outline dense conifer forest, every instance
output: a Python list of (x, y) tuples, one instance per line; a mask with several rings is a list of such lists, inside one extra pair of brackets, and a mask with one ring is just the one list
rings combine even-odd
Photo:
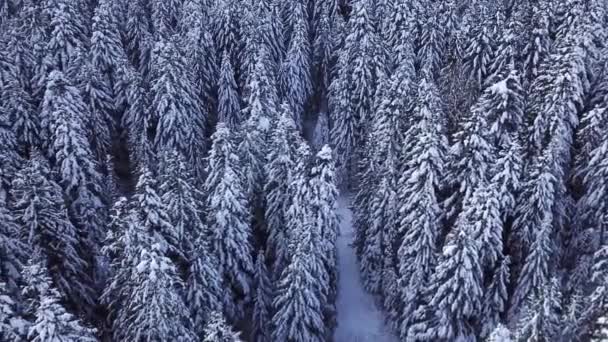
[[(195, 342), (379, 342), (396, 341), (589, 342), (608, 341), (608, 85), (608, 1), (599, 0), (0, 0), (0, 342)], [(384, 326), (388, 337), (346, 335), (342, 332), (372, 324)], [(368, 315), (351, 288), (361, 286), (382, 315)], [(350, 310), (361, 310), (361, 321), (348, 323), (341, 317)], [(357, 274), (344, 269), (351, 248)], [(342, 235), (353, 231), (349, 244), (339, 243)]]

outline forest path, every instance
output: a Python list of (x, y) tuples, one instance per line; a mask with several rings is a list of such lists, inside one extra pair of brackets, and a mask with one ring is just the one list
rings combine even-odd
[(360, 276), (358, 263), (354, 249), (351, 245), (354, 235), (352, 224), (352, 213), (349, 207), (350, 201), (349, 196), (343, 195), (339, 198), (338, 211), (341, 219), (340, 226), (340, 234), (337, 242), (339, 279), (337, 304), (337, 327), (334, 334), (334, 342), (398, 342), (397, 338), (391, 334), (386, 326), (382, 312), (376, 305), (373, 297), (364, 290)]

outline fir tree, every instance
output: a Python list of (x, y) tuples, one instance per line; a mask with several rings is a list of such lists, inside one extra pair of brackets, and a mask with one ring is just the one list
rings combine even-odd
[[(135, 259), (135, 264), (129, 266), (135, 268), (132, 272), (132, 291), (129, 295), (124, 317), (126, 330), (120, 333), (126, 338), (132, 340), (169, 340), (178, 339), (184, 341), (194, 341), (195, 337), (190, 328), (191, 324), (187, 309), (180, 295), (181, 284), (175, 267), (169, 258), (164, 256), (165, 250), (163, 245), (154, 241), (154, 237), (145, 236), (139, 243), (140, 253)], [(143, 231), (139, 234), (149, 234), (149, 232)], [(137, 226), (130, 229), (142, 229)]]
[(348, 23), (348, 35), (338, 60), (338, 74), (332, 83), (331, 88), (330, 108), (333, 125), (331, 134), (332, 146), (337, 156), (337, 163), (342, 180), (347, 183), (352, 176), (347, 174), (346, 170), (351, 170), (358, 164), (357, 159), (362, 152), (369, 123), (372, 117), (373, 97), (376, 90), (378, 72), (383, 68), (384, 61), (379, 58), (377, 37), (375, 33), (372, 20), (369, 13), (369, 5), (367, 0), (359, 0), (354, 3), (352, 16)]
[(231, 321), (243, 316), (240, 306), (243, 299), (249, 298), (251, 290), (250, 278), (253, 271), (252, 248), (249, 241), (251, 232), (249, 224), (250, 220), (250, 213), (247, 206), (246, 192), (240, 180), (241, 174), (238, 168), (240, 164), (231, 140), (230, 132), (223, 124), (219, 124), (216, 132), (213, 136), (213, 145), (208, 160), (208, 165), (206, 171), (207, 177), (204, 187), (208, 197), (206, 208), (207, 222), (213, 235), (213, 245), (212, 250), (218, 257), (218, 268), (224, 285), (229, 292), (224, 295), (224, 308)]
[(64, 203), (61, 189), (58, 184), (52, 181), (53, 177), (45, 160), (38, 153), (25, 166), (19, 173), (13, 182), (11, 191), (12, 207), (15, 212), (18, 224), (22, 226), (21, 238), (33, 247), (39, 249), (46, 258), (49, 272), (60, 292), (71, 302), (80, 308), (92, 309), (94, 303), (94, 294), (91, 275), (87, 269), (86, 255), (91, 251), (84, 251), (79, 241), (79, 232), (69, 220), (67, 210)]
[(186, 67), (186, 63), (178, 48), (172, 41), (160, 41), (155, 47), (153, 54), (152, 74), (153, 78), (151, 89), (152, 100), (149, 107), (158, 121), (154, 141), (157, 151), (168, 150), (175, 150), (183, 155), (187, 163), (194, 166), (198, 176), (200, 165), (194, 156), (205, 146), (202, 138), (206, 131), (206, 124), (207, 116), (202, 111), (191, 83), (191, 76)]
[(252, 340), (255, 342), (262, 342), (269, 341), (271, 332), (272, 300), (273, 290), (263, 251), (260, 251), (257, 257), (255, 267), (254, 282), (255, 294), (254, 299), (253, 318), (254, 330), (252, 334)]
[(201, 337), (205, 336), (204, 331), (205, 323), (209, 321), (213, 312), (222, 310), (222, 280), (218, 271), (218, 263), (217, 258), (212, 252), (210, 244), (208, 240), (211, 232), (200, 233), (195, 242), (195, 248), (189, 269), (185, 289), (186, 293), (185, 297), (187, 305), (190, 309), (194, 330)]
[(240, 334), (233, 331), (231, 327), (226, 323), (224, 318), (221, 313), (215, 311), (211, 316), (204, 330), (204, 337), (203, 342), (241, 342)]
[(36, 320), (29, 327), (27, 336), (29, 341), (41, 342), (52, 341), (64, 342), (77, 340), (80, 341), (97, 341), (94, 329), (86, 327), (64, 308), (61, 303), (61, 297), (59, 293), (53, 286), (47, 270), (41, 261), (32, 261), (23, 273), (27, 284), (25, 290), (26, 294), (31, 293), (35, 293), (33, 300), (36, 304), (32, 313)]
[(158, 41), (158, 38), (168, 38), (173, 35), (176, 31), (180, 14), (180, 1), (178, 0), (160, 1), (154, 0), (150, 1), (150, 5), (152, 17), (153, 31)]
[(5, 283), (0, 283), (0, 338), (9, 341), (14, 341), (18, 342), (25, 341), (26, 331), (28, 322), (23, 319), (18, 312), (17, 304), (8, 291)]
[(289, 265), (283, 272), (277, 286), (277, 295), (274, 301), (275, 314), (273, 318), (274, 328), (272, 335), (273, 340), (300, 342), (307, 341), (324, 341), (325, 329), (322, 310), (323, 303), (317, 270), (323, 267), (316, 248), (316, 242), (309, 226), (297, 227), (297, 235), (294, 240), (298, 243), (293, 257)]
[(218, 86), (218, 120), (226, 124), (231, 129), (236, 129), (243, 122), (237, 85), (234, 76), (234, 71), (228, 55), (225, 52), (222, 59), (219, 83)]
[(432, 309), (437, 320), (434, 327), (434, 336), (439, 340), (452, 340), (474, 336), (475, 328), (472, 324), (481, 318), (482, 298), (482, 272), (479, 260), (479, 247), (471, 238), (466, 228), (459, 231), (454, 241), (444, 246), (443, 255), (431, 280), (431, 298), (429, 304)]
[(537, 288), (539, 292), (537, 295), (531, 296), (526, 305), (518, 325), (516, 336), (516, 340), (522, 340), (538, 342), (555, 340), (560, 334), (561, 319), (560, 314), (562, 309), (561, 304), (561, 294), (559, 287), (558, 280), (554, 278), (547, 280)]
[(299, 129), (302, 130), (303, 120), (304, 108), (309, 97), (312, 93), (310, 50), (308, 23), (306, 19), (306, 10), (303, 3), (297, 2), (293, 10), (294, 29), (285, 60), (281, 68), (281, 93), (284, 100), (290, 105), (290, 109), (294, 116), (294, 121)]

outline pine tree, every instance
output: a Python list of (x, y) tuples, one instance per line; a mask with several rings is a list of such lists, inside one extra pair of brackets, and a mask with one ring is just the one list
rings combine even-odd
[(243, 32), (238, 16), (243, 14), (243, 10), (238, 5), (238, 1), (232, 0), (228, 0), (217, 4), (214, 8), (212, 27), (213, 27), (213, 35), (219, 59), (225, 52), (229, 55), (232, 64), (235, 68), (235, 76), (236, 82), (240, 85), (244, 76), (244, 71), (239, 67), (242, 59), (243, 47)]
[(154, 141), (157, 151), (168, 150), (175, 150), (183, 155), (187, 163), (193, 166), (197, 175), (201, 166), (197, 161), (196, 156), (199, 151), (205, 147), (203, 138), (206, 131), (207, 114), (203, 113), (191, 82), (191, 76), (186, 67), (186, 63), (177, 46), (171, 41), (165, 40), (157, 43), (153, 52), (152, 69), (153, 79), (151, 89), (152, 100), (150, 104), (150, 110), (158, 121)]
[(545, 216), (540, 223), (540, 227), (534, 228), (537, 230), (536, 237), (533, 243), (530, 247), (530, 251), (525, 258), (525, 262), (517, 280), (517, 285), (511, 299), (511, 317), (517, 312), (526, 299), (537, 294), (545, 286), (549, 279), (552, 269), (553, 252), (555, 248), (552, 239), (552, 227), (551, 216)]
[(476, 82), (479, 89), (483, 89), (485, 83), (492, 70), (491, 69), (493, 59), (493, 54), (496, 49), (495, 37), (492, 31), (492, 17), (493, 13), (487, 13), (492, 10), (487, 8), (483, 5), (478, 6), (483, 6), (480, 13), (476, 13), (478, 22), (474, 24), (471, 32), (472, 36), (464, 52), (465, 67), (470, 76)]
[(541, 65), (548, 53), (550, 49), (549, 24), (550, 20), (549, 16), (548, 9), (542, 7), (543, 3), (541, 1), (532, 2), (531, 15), (531, 25), (523, 52), (524, 61), (523, 67), (526, 78), (525, 84), (529, 85), (540, 75)]
[(87, 28), (84, 23), (77, 2), (62, 0), (50, 0), (47, 5), (47, 10), (50, 17), (49, 29), (51, 30), (50, 37), (45, 47), (46, 52), (43, 63), (45, 69), (38, 84), (41, 86), (46, 82), (46, 77), (52, 70), (66, 71), (78, 52), (84, 49), (87, 45)]
[(501, 326), (501, 315), (506, 314), (508, 295), (508, 291), (510, 279), (510, 257), (504, 257), (503, 259), (497, 262), (489, 285), (485, 290), (483, 300), (483, 315), (484, 319), (482, 321), (481, 336), (489, 336), (490, 341), (498, 332), (497, 331)]
[(352, 176), (345, 170), (352, 170), (358, 163), (357, 158), (359, 158), (365, 143), (368, 126), (372, 116), (373, 98), (376, 89), (378, 72), (384, 67), (384, 61), (378, 57), (383, 56), (376, 50), (379, 46), (369, 11), (369, 5), (367, 0), (359, 0), (353, 3), (353, 12), (348, 23), (348, 35), (338, 60), (338, 76), (332, 81), (330, 104), (331, 118), (334, 123), (331, 134), (332, 146), (337, 156), (337, 163), (342, 184), (351, 181)]
[(5, 201), (9, 190), (11, 182), (23, 161), (21, 157), (18, 153), (17, 139), (11, 128), (10, 116), (0, 112), (0, 169), (1, 173), (0, 178), (0, 199)]
[(3, 99), (0, 103), (0, 112), (8, 116), (19, 147), (18, 151), (23, 155), (28, 157), (31, 150), (36, 148), (40, 148), (41, 141), (40, 132), (40, 120), (38, 112), (35, 110), (33, 99), (23, 86), (17, 79), (14, 78), (7, 81), (3, 89), (0, 90)]
[(201, 215), (203, 209), (202, 196), (196, 188), (196, 183), (191, 171), (188, 168), (182, 155), (174, 151), (167, 151), (161, 155), (160, 166), (161, 171), (159, 191), (161, 200), (170, 219), (177, 241), (180, 254), (185, 256), (190, 255), (195, 248), (193, 244), (198, 236), (205, 233), (205, 229)]
[[(155, 340), (160, 341), (178, 339), (184, 341), (196, 341), (195, 336), (190, 329), (191, 324), (187, 309), (180, 295), (181, 285), (176, 269), (171, 260), (163, 255), (166, 251), (164, 245), (156, 242), (154, 236), (147, 236), (148, 232), (142, 230), (141, 234), (147, 235), (139, 243), (140, 255), (134, 259), (135, 264), (129, 266), (135, 268), (132, 272), (132, 291), (128, 299), (125, 316), (126, 330), (121, 333), (128, 340)], [(136, 226), (131, 229), (142, 229)]]
[(120, 14), (114, 12), (116, 8), (110, 0), (101, 0), (97, 6), (93, 18), (91, 45), (91, 62), (103, 76), (109, 88), (112, 89), (118, 78), (117, 72), (121, 67), (121, 65), (127, 62), (126, 54), (121, 39), (121, 29), (119, 19)]
[(166, 39), (170, 37), (176, 32), (179, 18), (180, 16), (180, 0), (174, 0), (164, 1), (154, 0), (150, 2), (153, 30), (157, 41), (160, 39)]
[(289, 265), (283, 272), (277, 286), (277, 295), (274, 301), (275, 314), (273, 318), (274, 328), (272, 335), (273, 340), (298, 342), (309, 341), (324, 341), (325, 328), (323, 320), (323, 303), (317, 270), (323, 267), (317, 249), (312, 226), (297, 227), (296, 236), (294, 240), (298, 245)]
[(293, 10), (294, 29), (287, 54), (281, 68), (281, 92), (283, 100), (290, 104), (290, 109), (294, 116), (294, 120), (298, 128), (302, 131), (304, 108), (312, 92), (310, 49), (308, 23), (306, 19), (306, 9), (303, 3), (297, 2)]
[(218, 312), (214, 312), (211, 316), (206, 326), (205, 326), (203, 342), (242, 342), (241, 338), (239, 333), (234, 332), (230, 326), (226, 323), (224, 317)]
[(205, 323), (209, 321), (213, 312), (222, 310), (222, 280), (218, 271), (218, 263), (217, 258), (212, 252), (209, 239), (210, 231), (205, 234), (201, 233), (195, 241), (195, 250), (191, 253), (194, 255), (190, 264), (188, 275), (185, 287), (186, 295), (185, 294), (186, 304), (190, 309), (194, 330), (200, 338), (204, 336), (204, 331)]
[(28, 322), (23, 319), (17, 310), (17, 304), (10, 294), (5, 283), (0, 283), (0, 338), (4, 340), (17, 342), (26, 341), (25, 337), (26, 333), (25, 329), (27, 329)]
[(221, 87), (221, 78), (220, 66), (221, 61), (218, 57), (215, 44), (208, 23), (209, 19), (207, 11), (212, 10), (211, 5), (206, 4), (204, 0), (188, 0), (182, 2), (181, 15), (179, 23), (179, 32), (182, 38), (181, 44), (188, 66), (188, 70), (192, 70), (193, 80), (193, 85), (196, 90), (202, 105), (203, 111), (209, 113), (209, 122), (214, 123), (213, 116), (216, 110), (216, 105), (219, 100), (217, 93)]
[(312, 220), (317, 226), (320, 232), (321, 241), (322, 257), (325, 269), (328, 274), (329, 278), (327, 298), (328, 298), (327, 304), (324, 310), (324, 320), (328, 326), (332, 325), (335, 319), (336, 313), (336, 308), (334, 302), (337, 296), (338, 286), (337, 255), (336, 241), (339, 229), (339, 221), (337, 213), (337, 204), (338, 192), (335, 181), (335, 167), (331, 149), (326, 145), (316, 154), (311, 171), (310, 185), (312, 198), (311, 205)]
[(251, 229), (249, 225), (250, 219), (250, 213), (247, 205), (246, 192), (240, 180), (241, 173), (238, 168), (240, 164), (231, 140), (230, 132), (221, 122), (213, 136), (213, 145), (209, 157), (206, 171), (207, 177), (204, 188), (208, 197), (206, 207), (207, 223), (213, 235), (213, 244), (212, 251), (218, 256), (219, 262), (218, 268), (225, 287), (228, 293), (224, 295), (224, 308), (230, 320), (236, 320), (244, 315), (240, 307), (241, 301), (249, 298), (251, 290), (250, 278), (253, 271), (252, 248), (250, 242)]
[(479, 260), (479, 248), (477, 244), (470, 236), (470, 232), (465, 229), (459, 231), (453, 242), (449, 242), (443, 249), (443, 255), (431, 280), (431, 298), (429, 304), (432, 309), (437, 320), (434, 327), (434, 334), (436, 339), (449, 341), (461, 338), (470, 338), (474, 336), (475, 328), (473, 324), (480, 319), (483, 292), (482, 285), (482, 272)]
[(441, 225), (439, 201), (440, 192), (443, 186), (442, 179), (447, 165), (447, 138), (445, 134), (442, 115), (431, 83), (423, 77), (418, 88), (417, 103), (412, 120), (414, 124), (406, 133), (406, 144), (412, 147), (403, 152), (402, 158), (404, 171), (398, 181), (397, 190), (397, 222), (398, 236), (403, 238), (397, 252), (399, 282), (401, 289), (400, 294), (404, 305), (402, 310), (397, 303), (391, 310), (401, 311), (401, 336), (405, 338), (410, 321), (410, 317), (421, 303), (419, 296), (427, 285), (435, 263), (437, 246), (442, 229)]
[(30, 246), (21, 238), (21, 227), (19, 226), (14, 213), (7, 207), (6, 203), (0, 204), (0, 274), (3, 279), (1, 286), (6, 291), (12, 291), (16, 293), (21, 276), (20, 273), (24, 263), (31, 250)]
[(54, 341), (61, 342), (66, 341), (97, 341), (94, 329), (86, 327), (80, 322), (62, 306), (60, 294), (53, 286), (47, 270), (42, 261), (33, 260), (23, 273), (27, 284), (25, 290), (26, 293), (35, 293), (34, 300), (36, 304), (32, 314), (36, 318), (29, 328), (27, 336), (29, 341), (39, 342)]
[(243, 121), (237, 85), (234, 76), (234, 70), (230, 61), (228, 54), (224, 52), (222, 59), (219, 84), (218, 85), (218, 120), (226, 124), (231, 129), (235, 130)]
[(130, 1), (127, 5), (127, 19), (125, 25), (124, 42), (125, 40), (125, 49), (129, 58), (135, 69), (139, 71), (144, 79), (148, 79), (151, 53), (153, 47), (152, 28), (148, 6), (148, 1), (141, 0)]
[(522, 340), (534, 342), (552, 341), (559, 337), (561, 324), (561, 319), (560, 314), (562, 309), (561, 304), (561, 293), (559, 289), (559, 284), (557, 278), (548, 279), (537, 288), (539, 293), (531, 297), (526, 305), (517, 329), (516, 340)]
[(83, 251), (79, 241), (79, 232), (69, 220), (68, 213), (63, 200), (62, 191), (58, 184), (52, 181), (53, 175), (50, 171), (47, 163), (39, 154), (35, 154), (32, 158), (18, 174), (12, 185), (11, 196), (12, 200), (11, 205), (16, 215), (18, 224), (22, 226), (21, 239), (28, 242), (32, 247), (39, 249), (46, 258), (50, 274), (59, 290), (68, 300), (79, 308), (88, 309), (93, 308), (95, 302), (91, 276), (87, 269), (86, 254), (91, 251)]
[(269, 272), (267, 268), (264, 252), (260, 251), (257, 257), (255, 267), (254, 279), (255, 297), (254, 295), (253, 320), (254, 330), (252, 333), (252, 340), (255, 342), (263, 342), (271, 340), (270, 333), (271, 335), (272, 300), (273, 290)]
[(180, 247), (180, 242), (179, 233), (171, 222), (171, 218), (164, 203), (158, 193), (158, 183), (152, 172), (145, 167), (141, 172), (136, 186), (132, 201), (130, 215), (133, 219), (135, 224), (149, 235), (154, 237), (156, 245), (158, 243), (165, 252), (175, 260), (182, 260), (186, 257)]
[(289, 241), (286, 214), (291, 202), (289, 191), (295, 164), (295, 148), (292, 137), (290, 135), (292, 131), (296, 131), (292, 116), (289, 111), (284, 110), (272, 132), (269, 145), (268, 163), (264, 166), (267, 178), (264, 188), (266, 208), (265, 213), (265, 220), (268, 231), (267, 250), (273, 273), (276, 278), (286, 265), (288, 245)]
[(104, 161), (106, 155), (111, 151), (112, 143), (112, 139), (115, 135), (116, 126), (114, 117), (117, 110), (114, 92), (110, 87), (107, 76), (102, 75), (100, 71), (87, 60), (85, 55), (81, 55), (80, 59), (82, 61), (77, 69), (75, 79), (75, 83), (80, 89), (84, 103), (90, 115), (90, 119), (86, 125), (89, 132), (91, 145), (91, 149), (95, 154), (96, 160), (100, 162)]

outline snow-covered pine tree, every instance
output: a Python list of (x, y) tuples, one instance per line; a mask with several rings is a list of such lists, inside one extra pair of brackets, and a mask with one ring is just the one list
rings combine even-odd
[[(479, 255), (479, 246), (471, 237), (471, 233), (467, 227), (461, 227), (453, 241), (449, 241), (443, 248), (443, 253), (430, 282), (431, 286), (426, 294), (430, 297), (429, 306), (433, 319), (430, 329), (421, 336), (429, 336), (438, 341), (469, 340), (475, 337), (476, 326), (482, 317), (483, 278)], [(421, 337), (419, 334), (407, 335), (414, 339)]]
[(187, 63), (174, 41), (170, 40), (162, 40), (157, 42), (153, 52), (151, 71), (152, 75), (150, 110), (157, 121), (156, 134), (154, 138), (154, 143), (157, 151), (174, 150), (182, 154), (189, 165), (194, 168), (194, 172), (197, 177), (202, 174), (202, 166), (197, 155), (200, 151), (204, 150), (207, 119), (208, 113), (203, 112), (196, 93), (192, 85), (192, 76), (187, 67)]
[(273, 123), (278, 115), (277, 90), (268, 63), (268, 55), (266, 49), (262, 48), (259, 52), (255, 70), (250, 79), (248, 87), (249, 95), (247, 101), (247, 105), (243, 111), (247, 119), (241, 126), (241, 133), (238, 146), (238, 153), (246, 180), (245, 186), (249, 205), (252, 211), (258, 211), (261, 205), (260, 200), (261, 188), (265, 181), (264, 167)]
[(134, 222), (137, 226), (155, 239), (155, 243), (161, 245), (166, 254), (170, 256), (175, 260), (182, 260), (186, 257), (183, 253), (179, 243), (178, 232), (171, 222), (171, 218), (164, 203), (158, 193), (158, 182), (153, 173), (149, 169), (145, 168), (140, 171), (140, 174), (132, 200), (130, 215), (132, 215)]
[[(448, 170), (448, 177), (453, 192), (444, 204), (446, 210), (446, 219), (450, 222), (459, 215), (463, 205), (477, 188), (491, 176), (490, 171), (496, 157), (496, 149), (489, 131), (490, 127), (489, 119), (486, 115), (487, 108), (483, 94), (479, 102), (473, 107), (471, 112), (462, 120), (459, 128), (454, 137), (455, 142), (451, 148), (451, 164)], [(493, 90), (488, 90), (485, 94), (491, 95)]]
[(44, 70), (38, 78), (39, 86), (43, 86), (46, 81), (46, 77), (52, 70), (66, 71), (78, 52), (85, 49), (88, 45), (87, 32), (88, 27), (86, 27), (83, 18), (86, 14), (82, 13), (78, 5), (78, 2), (65, 0), (50, 0), (45, 5), (46, 14), (50, 16), (49, 29), (51, 31), (49, 39), (46, 44), (44, 60), (42, 62), (44, 66)]
[(274, 127), (269, 143), (268, 162), (264, 167), (267, 177), (264, 189), (266, 207), (265, 212), (265, 221), (268, 235), (266, 244), (267, 254), (274, 276), (274, 280), (280, 276), (280, 272), (286, 265), (287, 261), (289, 240), (286, 214), (292, 200), (289, 191), (296, 160), (294, 138), (289, 136), (296, 130), (293, 118), (285, 104), (278, 122)]
[(509, 317), (514, 318), (518, 314), (527, 299), (539, 294), (549, 281), (549, 278), (554, 267), (554, 252), (556, 247), (552, 238), (553, 234), (552, 215), (546, 213), (540, 212), (541, 217), (540, 226), (535, 227), (536, 235), (523, 264), (523, 266), (518, 276), (515, 289), (511, 299)]
[(90, 251), (82, 249), (77, 228), (70, 222), (60, 186), (52, 180), (54, 176), (49, 169), (47, 161), (39, 153), (35, 153), (18, 174), (12, 184), (11, 195), (11, 207), (15, 213), (18, 224), (23, 227), (21, 231), (21, 239), (28, 242), (33, 248), (39, 249), (45, 258), (51, 275), (57, 287), (69, 302), (83, 309), (92, 309), (95, 302), (95, 295), (92, 287), (93, 281), (87, 261)]
[(128, 61), (122, 41), (121, 32), (121, 25), (119, 17), (122, 13), (115, 13), (116, 7), (111, 0), (101, 0), (97, 5), (93, 19), (91, 42), (90, 52), (91, 56), (90, 60), (104, 78), (109, 89), (113, 89), (118, 79), (118, 70)]
[(26, 341), (26, 335), (28, 326), (28, 322), (23, 319), (18, 311), (17, 303), (7, 288), (6, 284), (0, 281), (0, 339), (8, 341), (12, 341), (19, 342)]
[(509, 222), (512, 220), (517, 200), (521, 190), (523, 181), (524, 155), (523, 149), (518, 138), (512, 137), (507, 148), (500, 148), (498, 152), (498, 156), (495, 162), (495, 165), (491, 172), (492, 175), (491, 184), (496, 187), (501, 216), (504, 222)]
[(435, 8), (427, 8), (417, 15), (423, 16), (420, 31), (420, 35), (416, 51), (417, 70), (421, 71), (426, 70), (432, 79), (436, 79), (443, 65), (446, 46), (446, 41), (444, 31), (439, 22)]
[(549, 33), (549, 26), (550, 20), (548, 10), (545, 1), (535, 1), (531, 3), (531, 19), (529, 23), (530, 27), (526, 27), (528, 40), (526, 39), (524, 48), (522, 53), (523, 59), (523, 67), (525, 79), (523, 83), (527, 86), (533, 83), (536, 78), (540, 75), (541, 69), (541, 64), (547, 56), (550, 50), (551, 40)]
[(218, 261), (216, 256), (212, 253), (210, 240), (211, 232), (205, 230), (200, 232), (194, 243), (195, 248), (191, 253), (188, 275), (185, 286), (185, 296), (186, 304), (190, 309), (194, 330), (200, 338), (204, 336), (204, 330), (205, 324), (209, 321), (212, 313), (213, 312), (222, 310), (222, 280), (218, 271)]
[(205, 327), (203, 336), (204, 336), (203, 342), (242, 342), (242, 340), (239, 333), (233, 331), (232, 327), (227, 324), (223, 316), (220, 312), (214, 312), (210, 317), (209, 321)]
[(139, 253), (133, 260), (131, 275), (132, 286), (124, 308), (125, 313), (120, 317), (124, 319), (124, 330), (120, 334), (127, 340), (161, 341), (178, 340), (188, 342), (197, 340), (191, 329), (191, 323), (189, 312), (180, 296), (182, 285), (175, 266), (171, 260), (165, 256), (166, 247), (162, 242), (158, 242), (158, 236), (148, 235), (152, 233), (139, 226), (131, 226), (130, 229), (137, 229), (142, 238), (137, 241)]
[(74, 341), (93, 342), (97, 341), (95, 334), (95, 330), (85, 326), (75, 317), (64, 308), (62, 302), (62, 298), (58, 290), (54, 288), (43, 259), (39, 258), (35, 255), (29, 265), (24, 269), (24, 278), (26, 285), (24, 289), (24, 296), (31, 299), (28, 309), (33, 311), (29, 312), (35, 319), (29, 327), (27, 335), (27, 340), (32, 342), (65, 341)]
[[(87, 135), (85, 124), (87, 120), (85, 107), (84, 103), (74, 87), (69, 84), (61, 72), (53, 71), (49, 76), (48, 89), (44, 99), (55, 103), (53, 111), (49, 113), (50, 144), (48, 154), (52, 163), (58, 170), (57, 175), (58, 183), (62, 186), (72, 222), (78, 230), (79, 243), (86, 253), (91, 257), (95, 256), (98, 246), (103, 236), (102, 230), (106, 212), (106, 206), (101, 183), (102, 179), (95, 156), (91, 150)], [(48, 100), (47, 96), (55, 96)]]
[(311, 66), (311, 56), (308, 24), (305, 3), (297, 1), (292, 9), (293, 31), (286, 57), (281, 67), (280, 73), (281, 77), (281, 87), (280, 91), (283, 101), (289, 104), (297, 127), (302, 130), (305, 106), (312, 93)]
[(2, 95), (2, 100), (0, 100), (0, 113), (10, 118), (9, 122), (15, 135), (16, 141), (19, 147), (17, 151), (21, 153), (24, 157), (29, 157), (30, 151), (36, 148), (40, 148), (40, 120), (39, 113), (35, 110), (33, 99), (21, 83), (14, 77), (6, 80), (0, 92)]
[(336, 161), (339, 172), (340, 182), (347, 186), (354, 180), (352, 172), (358, 164), (358, 159), (364, 151), (366, 136), (372, 118), (373, 102), (377, 84), (377, 73), (386, 66), (378, 50), (380, 46), (370, 13), (370, 5), (369, 0), (358, 0), (353, 3), (353, 9), (348, 24), (346, 42), (339, 56), (337, 76), (331, 83), (330, 110), (333, 124), (331, 134), (332, 146), (337, 157)]
[(243, 40), (242, 23), (238, 20), (243, 14), (243, 10), (239, 5), (239, 1), (233, 0), (227, 0), (216, 3), (213, 9), (212, 21), (211, 25), (213, 31), (212, 33), (218, 53), (217, 58), (219, 59), (226, 52), (229, 56), (232, 64), (235, 68), (235, 78), (238, 85), (242, 84), (245, 70), (240, 69), (244, 44)]
[(490, 283), (484, 290), (482, 315), (480, 334), (483, 337), (487, 337), (491, 340), (497, 329), (501, 327), (501, 316), (506, 313), (508, 301), (508, 291), (510, 283), (510, 258), (507, 256), (501, 260), (497, 261), (496, 266), (493, 272)]
[(151, 13), (153, 32), (157, 41), (161, 39), (167, 39), (176, 33), (180, 16), (181, 2), (180, 0), (153, 0), (149, 2)]
[(274, 291), (267, 266), (264, 252), (260, 251), (257, 256), (255, 265), (254, 282), (255, 294), (253, 297), (253, 324), (254, 328), (251, 336), (253, 342), (265, 342), (271, 340), (271, 332), (272, 324), (271, 320), (273, 311), (272, 302)]
[(96, 160), (100, 163), (104, 161), (107, 154), (111, 152), (112, 140), (116, 127), (114, 118), (116, 113), (116, 103), (114, 93), (107, 77), (102, 74), (99, 69), (95, 67), (87, 60), (85, 55), (81, 55), (80, 62), (74, 78), (75, 83), (80, 89), (81, 95), (90, 116), (86, 123), (87, 129), (89, 133), (91, 145), (91, 149), (95, 154)]
[(483, 8), (479, 16), (478, 21), (472, 28), (471, 36), (464, 52), (464, 65), (467, 71), (476, 82), (479, 89), (483, 89), (487, 79), (491, 74), (492, 61), (494, 60), (493, 54), (496, 50), (496, 38), (493, 31), (495, 13), (489, 13), (490, 9), (483, 5), (479, 5)]
[(304, 342), (325, 341), (326, 327), (323, 320), (323, 291), (318, 272), (323, 266), (318, 247), (318, 236), (316, 237), (315, 228), (307, 224), (295, 228), (293, 243), (297, 245), (293, 247), (295, 252), (289, 264), (282, 274), (277, 286), (277, 294), (274, 301), (275, 314), (273, 318), (273, 325), (272, 340), (279, 341)]
[(143, 0), (128, 1), (127, 8), (127, 18), (123, 35), (125, 44), (125, 49), (130, 60), (136, 70), (140, 72), (143, 78), (147, 80), (149, 76), (149, 71), (151, 55), (151, 51), (153, 47), (152, 26), (148, 5), (148, 1)]
[(181, 13), (181, 17), (179, 23), (179, 33), (182, 37), (181, 46), (188, 65), (188, 70), (192, 70), (193, 80), (193, 85), (202, 103), (203, 111), (209, 113), (209, 123), (214, 124), (217, 99), (217, 88), (221, 87), (221, 83), (218, 83), (218, 76), (220, 65), (216, 48), (209, 26), (207, 12), (212, 9), (210, 5), (206, 4), (205, 0), (188, 0), (182, 2)]
[(560, 289), (559, 280), (556, 278), (547, 279), (536, 288), (537, 293), (530, 296), (524, 308), (522, 316), (518, 323), (515, 339), (519, 341), (529, 341), (533, 342), (548, 341), (553, 341), (559, 338), (561, 332), (562, 320), (561, 314), (562, 310), (562, 296)]
[(253, 272), (252, 248), (250, 242), (251, 235), (250, 218), (250, 212), (247, 205), (247, 194), (241, 180), (242, 174), (239, 168), (241, 164), (234, 148), (230, 130), (221, 122), (213, 136), (213, 144), (207, 160), (206, 179), (204, 187), (207, 198), (206, 211), (207, 223), (212, 234), (212, 251), (218, 258), (218, 267), (226, 292), (223, 299), (225, 312), (230, 320), (234, 321), (242, 318), (244, 313), (241, 306), (243, 300), (248, 300), (251, 293), (251, 285), (250, 278)]
[(22, 158), (19, 154), (18, 144), (17, 139), (11, 127), (11, 119), (7, 113), (2, 113), (0, 107), (0, 190), (0, 200), (6, 201), (8, 190), (9, 192), (11, 182), (23, 162)]
[(21, 227), (19, 226), (14, 213), (8, 208), (5, 202), (0, 205), (0, 275), (3, 278), (2, 282), (3, 291), (10, 291), (14, 294), (17, 293), (21, 269), (31, 250), (30, 246), (21, 238)]
[(463, 203), (463, 210), (457, 219), (454, 229), (467, 231), (470, 237), (478, 243), (478, 252), (479, 262), (485, 275), (491, 272), (498, 260), (502, 259), (503, 253), (503, 222), (500, 211), (500, 205), (496, 187), (486, 181), (482, 181), (467, 200)]
[(335, 302), (337, 295), (338, 278), (336, 242), (339, 230), (339, 219), (337, 213), (337, 205), (338, 193), (335, 176), (335, 164), (333, 160), (332, 151), (330, 147), (325, 145), (315, 156), (311, 170), (310, 177), (310, 188), (312, 199), (310, 204), (311, 216), (312, 221), (320, 232), (321, 241), (320, 243), (321, 255), (324, 262), (325, 269), (329, 276), (329, 284), (327, 295), (327, 305), (323, 308), (324, 312), (324, 320), (327, 326), (331, 327), (335, 324), (336, 312)]
[[(182, 155), (175, 151), (166, 151), (161, 154), (160, 159), (159, 193), (163, 205), (169, 217), (179, 250), (179, 254), (182, 255), (188, 259), (195, 248), (194, 243), (199, 235), (204, 234), (208, 234), (205, 229), (201, 215), (204, 205), (202, 201), (202, 195), (196, 188), (196, 182)], [(186, 266), (184, 265), (178, 264), (178, 266)]]
[(234, 76), (234, 69), (230, 61), (228, 54), (224, 52), (222, 59), (218, 87), (218, 121), (223, 123), (232, 130), (236, 130), (243, 121), (237, 85)]

